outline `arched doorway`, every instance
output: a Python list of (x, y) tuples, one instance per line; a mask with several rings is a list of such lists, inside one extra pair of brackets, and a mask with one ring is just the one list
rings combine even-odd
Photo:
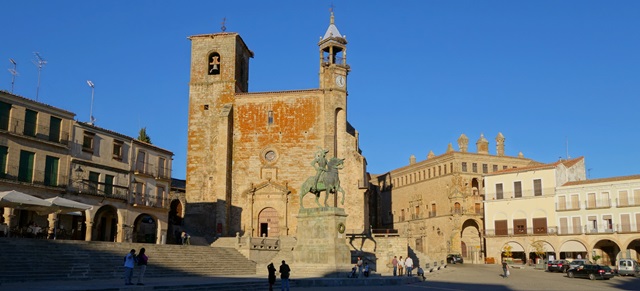
[(472, 181), (472, 195), (476, 196), (477, 195), (479, 194), (480, 186), (479, 188), (479, 183), (477, 178), (473, 178)]
[(279, 225), (279, 219), (277, 210), (270, 207), (268, 207), (263, 209), (260, 213), (258, 217), (258, 236), (263, 237), (276, 236), (280, 236)]
[(548, 257), (552, 256), (556, 258), (555, 250), (551, 244), (546, 241), (539, 240), (530, 244), (529, 249), (529, 264), (544, 264), (547, 260)]
[(574, 240), (570, 240), (565, 242), (561, 245), (560, 250), (559, 258), (553, 258), (549, 257), (549, 260), (562, 259), (568, 259), (587, 258), (587, 250), (584, 244), (578, 241)]
[(480, 233), (480, 228), (477, 222), (473, 219), (469, 219), (464, 222), (462, 226), (461, 239), (461, 254), (465, 261), (465, 262), (480, 263), (482, 262), (482, 241)]
[(108, 241), (115, 242), (116, 240), (118, 220), (117, 215), (117, 211), (115, 207), (109, 205), (105, 205), (100, 208), (95, 215), (93, 223), (94, 227), (93, 226), (92, 240), (97, 241)]
[(629, 243), (626, 249), (619, 254), (619, 258), (629, 258), (633, 259), (637, 261), (640, 261), (640, 239), (635, 239)]
[(144, 243), (156, 243), (157, 239), (157, 226), (156, 219), (150, 215), (146, 214), (140, 214), (136, 219), (134, 223), (134, 227), (132, 235), (133, 242)]
[(502, 248), (502, 256), (501, 254), (502, 261), (507, 260), (505, 261), (510, 261), (514, 264), (522, 264), (526, 262), (526, 256), (524, 247), (520, 243), (513, 241), (506, 243)]
[(181, 244), (180, 235), (180, 226), (182, 226), (183, 220), (183, 206), (180, 200), (176, 199), (170, 202), (170, 210), (168, 214), (168, 222), (167, 233), (168, 237), (166, 243)]

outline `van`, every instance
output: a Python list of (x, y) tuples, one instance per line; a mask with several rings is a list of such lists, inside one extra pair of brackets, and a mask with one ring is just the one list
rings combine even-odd
[(638, 276), (640, 273), (640, 265), (638, 265), (638, 262), (632, 259), (619, 259), (617, 267), (617, 271), (619, 275), (627, 275)]

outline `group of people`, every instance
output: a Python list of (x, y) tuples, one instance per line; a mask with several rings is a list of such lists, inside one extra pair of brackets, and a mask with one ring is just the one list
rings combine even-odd
[[(280, 267), (279, 266), (279, 271), (281, 278), (281, 287), (282, 291), (286, 290), (289, 291), (289, 280), (291, 269), (286, 263), (284, 259)], [(269, 291), (273, 291), (273, 286), (276, 280), (276, 269), (272, 262), (267, 267), (268, 273)]]
[[(404, 276), (405, 274), (409, 277), (413, 276), (414, 264), (413, 259), (408, 256), (404, 260), (401, 255), (398, 259), (395, 255), (391, 262), (393, 269), (393, 276)], [(424, 274), (424, 270), (418, 265), (414, 266), (417, 270), (417, 275), (423, 279), (425, 279)]]
[(124, 266), (125, 270), (124, 273), (125, 285), (133, 285), (132, 280), (134, 270), (136, 263), (139, 267), (139, 273), (137, 283), (137, 285), (144, 285), (144, 277), (146, 269), (148, 262), (148, 257), (145, 253), (145, 248), (141, 248), (137, 256), (135, 249), (131, 249), (131, 250), (124, 258)]
[(370, 268), (368, 264), (369, 263), (363, 262), (363, 261), (361, 257), (357, 257), (357, 259), (356, 263), (352, 269), (350, 274), (347, 276), (350, 278), (357, 278), (361, 276), (368, 277), (369, 277), (370, 272)]

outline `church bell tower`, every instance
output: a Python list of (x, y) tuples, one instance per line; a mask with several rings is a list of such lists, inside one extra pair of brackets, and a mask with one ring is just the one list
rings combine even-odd
[(347, 53), (346, 46), (347, 42), (346, 37), (340, 34), (335, 24), (335, 20), (333, 10), (331, 13), (330, 24), (324, 35), (320, 40), (318, 44), (320, 51), (320, 89), (333, 89), (346, 91), (347, 81), (347, 75), (350, 70), (350, 68), (347, 62)]

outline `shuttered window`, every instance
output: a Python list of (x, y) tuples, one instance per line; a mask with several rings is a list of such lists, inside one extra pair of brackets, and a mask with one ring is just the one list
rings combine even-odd
[(515, 219), (514, 218), (513, 223), (514, 234), (519, 235), (526, 234), (527, 232), (527, 226), (526, 219)]
[(0, 178), (4, 178), (6, 177), (8, 154), (8, 147), (4, 146), (0, 146)]
[(582, 229), (581, 221), (580, 217), (574, 217), (572, 218), (573, 234), (580, 234), (582, 233), (581, 229)]
[(546, 234), (547, 232), (547, 218), (545, 217), (541, 218), (533, 218), (532, 221), (534, 230), (533, 228), (534, 235), (535, 234)]
[(542, 196), (542, 186), (541, 181), (540, 179), (536, 179), (533, 181), (534, 191), (534, 195), (537, 196)]
[(61, 124), (62, 120), (59, 118), (52, 116), (51, 115), (50, 121), (49, 136), (49, 140), (55, 142), (59, 142), (60, 138), (60, 134)]
[(565, 235), (563, 234), (568, 234), (568, 219), (565, 217), (563, 217), (559, 219), (560, 224), (559, 228), (560, 226), (559, 234)]
[(9, 128), (9, 121), (11, 108), (11, 104), (9, 104), (4, 102), (0, 102), (0, 130), (8, 130)]
[(624, 232), (629, 232), (631, 231), (630, 216), (629, 214), (621, 214), (621, 231)]
[(24, 128), (23, 134), (29, 136), (35, 136), (36, 134), (37, 116), (37, 112), (32, 110), (26, 109), (25, 113), (25, 117)]
[(20, 153), (20, 162), (19, 167), (18, 180), (22, 182), (29, 182), (29, 183), (33, 181), (33, 173), (34, 161), (35, 153), (22, 150)]
[(516, 181), (518, 182), (514, 182), (514, 196), (515, 198), (519, 198), (522, 197), (522, 185), (520, 181)]
[(59, 158), (54, 157), (50, 156), (46, 156), (44, 180), (45, 185), (52, 186), (58, 186), (58, 170)]
[(503, 184), (499, 183), (500, 184), (496, 184), (496, 199), (503, 199)]
[(619, 198), (619, 205), (617, 206), (627, 206), (629, 205), (628, 196), (628, 192), (625, 190), (623, 190), (618, 192)]
[(498, 235), (508, 235), (508, 224), (507, 220), (497, 220), (494, 222), (495, 226), (495, 234)]

